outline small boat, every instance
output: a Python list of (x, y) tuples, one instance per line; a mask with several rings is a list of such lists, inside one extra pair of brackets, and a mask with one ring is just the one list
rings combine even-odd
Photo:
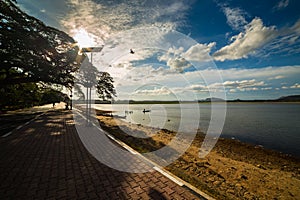
[(125, 110), (125, 115), (133, 114), (133, 111), (127, 110)]
[(144, 113), (149, 112), (151, 112), (151, 110), (147, 110), (145, 108), (142, 112)]

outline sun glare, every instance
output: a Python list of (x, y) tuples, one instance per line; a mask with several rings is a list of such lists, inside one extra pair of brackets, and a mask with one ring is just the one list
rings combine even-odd
[(82, 29), (77, 29), (72, 32), (74, 32), (74, 36), (73, 37), (77, 42), (78, 46), (81, 48), (95, 46), (95, 37), (94, 35), (89, 33), (84, 29), (80, 28)]

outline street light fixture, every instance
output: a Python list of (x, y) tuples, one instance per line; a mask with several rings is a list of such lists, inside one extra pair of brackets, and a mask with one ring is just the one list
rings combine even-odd
[[(87, 97), (86, 102), (86, 111), (87, 121), (87, 125), (91, 125), (90, 123), (91, 107), (91, 94), (92, 84), (88, 84), (86, 87), (86, 93)], [(99, 47), (89, 47), (81, 48), (81, 52), (86, 53), (91, 53), (91, 60), (90, 62), (92, 66), (93, 64), (93, 52), (101, 52), (103, 48), (103, 46)]]

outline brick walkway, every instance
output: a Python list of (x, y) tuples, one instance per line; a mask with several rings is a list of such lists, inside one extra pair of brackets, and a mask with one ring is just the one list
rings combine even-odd
[(200, 199), (188, 190), (178, 185), (158, 172), (139, 173), (127, 173), (114, 170), (99, 162), (89, 154), (82, 144), (76, 131), (70, 111), (54, 111), (50, 111), (39, 117), (27, 125), (15, 131), (7, 137), (0, 139), (0, 199), (111, 199)]

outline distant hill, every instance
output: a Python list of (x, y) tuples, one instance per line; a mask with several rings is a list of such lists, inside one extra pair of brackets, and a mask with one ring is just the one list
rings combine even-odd
[[(243, 99), (228, 100), (225, 102), (300, 102), (300, 95), (291, 95), (289, 96), (283, 96), (277, 99), (269, 99), (251, 100), (241, 100)], [(199, 100), (198, 102), (224, 102), (225, 100), (220, 98), (212, 97), (211, 98), (207, 98), (203, 100)]]
[(296, 102), (300, 101), (300, 95), (292, 95), (290, 96), (283, 96), (278, 99), (277, 100), (277, 101), (284, 102)]
[(300, 102), (300, 95), (291, 95), (289, 96), (283, 96), (277, 99), (260, 100), (243, 100), (239, 99), (233, 100), (229, 100), (226, 102)]
[(212, 98), (207, 98), (203, 101), (201, 102), (225, 102), (225, 100), (221, 98), (211, 97)]

